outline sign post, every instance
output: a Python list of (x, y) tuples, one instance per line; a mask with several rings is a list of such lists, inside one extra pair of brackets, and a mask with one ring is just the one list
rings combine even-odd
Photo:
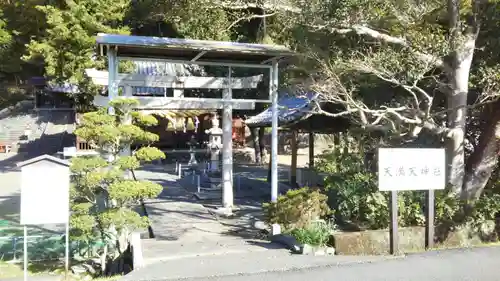
[(398, 192), (396, 189), (395, 191), (391, 191), (390, 206), (390, 226), (389, 231), (390, 231), (389, 235), (390, 247), (390, 254), (395, 254), (399, 252), (399, 246), (398, 248), (399, 243), (398, 230)]
[(427, 200), (426, 209), (426, 219), (425, 230), (426, 234), (425, 245), (426, 249), (430, 249), (434, 247), (434, 234), (435, 230), (434, 226), (435, 212), (435, 195), (434, 190), (428, 190), (426, 196), (426, 202)]
[(378, 186), (380, 191), (391, 191), (391, 200), (390, 208), (391, 212), (390, 233), (390, 254), (396, 254), (399, 252), (398, 245), (398, 200), (397, 196), (398, 191), (410, 191), (423, 190), (427, 191), (426, 196), (426, 249), (432, 248), (434, 244), (434, 190), (441, 190), (445, 188), (445, 149), (421, 148), (379, 148), (378, 154)]
[(43, 155), (17, 164), (21, 169), (21, 197), (20, 222), (24, 228), (24, 280), (26, 281), (28, 277), (28, 231), (27, 227), (30, 225), (65, 224), (65, 260), (66, 278), (68, 274), (69, 264), (69, 193), (70, 179), (69, 162), (49, 155)]

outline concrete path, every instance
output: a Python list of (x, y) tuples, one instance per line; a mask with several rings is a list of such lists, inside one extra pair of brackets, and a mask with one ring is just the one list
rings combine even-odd
[(147, 179), (162, 184), (165, 188), (158, 198), (146, 201), (145, 205), (155, 237), (143, 240), (143, 254), (146, 265), (166, 260), (170, 260), (196, 256), (223, 255), (230, 253), (243, 253), (266, 250), (267, 249), (257, 245), (255, 239), (245, 239), (233, 231), (236, 225), (225, 223), (194, 198), (192, 194), (179, 185), (176, 176), (170, 171), (173, 167), (162, 165), (152, 166), (137, 172), (136, 176), (141, 179)]
[[(411, 255), (399, 258), (347, 257), (338, 256), (333, 258), (312, 258), (292, 256), (288, 259), (281, 257), (275, 260), (262, 258), (258, 256), (239, 259), (232, 257), (222, 260), (205, 261), (206, 266), (201, 262), (186, 262), (185, 267), (196, 268), (195, 272), (179, 272), (183, 269), (180, 263), (162, 264), (164, 269), (156, 268), (147, 268), (124, 277), (124, 280), (147, 280), (141, 278), (146, 275), (148, 280), (223, 281), (302, 281), (306, 280), (323, 281), (339, 280), (344, 281), (421, 281), (425, 280), (440, 281), (500, 281), (500, 273), (498, 269), (500, 262), (500, 247), (486, 247), (469, 249), (445, 250)], [(158, 271), (158, 273), (147, 273), (147, 271), (153, 272)], [(214, 270), (219, 270), (216, 274)]]
[(324, 256), (320, 257), (300, 255), (291, 255), (288, 250), (280, 249), (274, 249), (247, 253), (236, 253), (224, 255), (194, 257), (160, 262), (132, 272), (122, 278), (121, 280), (141, 281), (142, 280), (178, 280), (182, 279), (191, 280), (205, 280), (215, 277), (244, 275), (248, 275), (268, 272), (294, 270), (306, 268), (349, 264), (353, 263), (374, 262), (393, 258), (394, 257), (372, 256), (364, 256), (360, 257), (350, 256)]

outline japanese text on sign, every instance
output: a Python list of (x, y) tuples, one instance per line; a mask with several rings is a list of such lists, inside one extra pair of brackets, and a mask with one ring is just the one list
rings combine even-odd
[(379, 169), (378, 173), (379, 183), (379, 190), (385, 191), (404, 190), (417, 190), (444, 189), (445, 185), (445, 149), (404, 148), (381, 148), (379, 151)]

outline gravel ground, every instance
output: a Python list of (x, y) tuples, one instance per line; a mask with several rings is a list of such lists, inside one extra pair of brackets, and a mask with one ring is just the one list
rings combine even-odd
[(190, 279), (182, 279), (188, 281), (202, 280), (211, 281), (272, 281), (302, 281), (306, 280), (317, 281), (329, 281), (333, 280), (346, 281), (356, 280), (363, 281), (427, 281), (431, 280), (448, 281), (500, 281), (500, 247), (485, 247), (482, 248), (447, 250), (410, 255), (404, 258), (365, 263), (351, 263), (339, 265), (324, 266), (298, 270), (278, 271), (254, 274), (245, 274), (221, 277)]

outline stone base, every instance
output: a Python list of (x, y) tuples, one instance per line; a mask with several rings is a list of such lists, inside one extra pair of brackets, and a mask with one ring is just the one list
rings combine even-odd
[[(335, 242), (335, 248), (338, 254), (353, 255), (384, 255), (389, 254), (389, 230), (367, 230), (356, 232), (338, 232), (333, 234), (333, 238)], [(467, 227), (458, 227), (446, 235), (446, 237), (440, 237), (440, 241), (435, 243), (435, 248), (443, 247), (447, 248), (454, 247), (469, 247), (479, 245), (490, 242), (496, 242), (498, 239), (485, 239), (472, 230)], [(399, 234), (398, 244), (399, 252), (396, 254), (401, 254), (409, 252), (416, 252), (425, 251), (425, 227), (399, 227)], [(437, 227), (436, 232), (439, 238), (439, 232)]]
[[(336, 249), (338, 254), (353, 255), (384, 255), (389, 254), (389, 230), (365, 230), (367, 231), (351, 232), (339, 232), (333, 234)], [(425, 227), (399, 227), (399, 249), (400, 253), (418, 251), (425, 249)]]
[(227, 208), (222, 207), (218, 208), (213, 212), (217, 215), (223, 217), (232, 217), (234, 215), (233, 210), (233, 208)]
[(320, 256), (331, 255), (335, 255), (335, 249), (332, 247), (321, 246), (317, 246), (317, 247), (306, 244), (303, 244), (301, 248), (301, 254), (306, 255)]
[(278, 224), (272, 224), (271, 227), (271, 234), (273, 235), (277, 235), (281, 234), (281, 226)]

